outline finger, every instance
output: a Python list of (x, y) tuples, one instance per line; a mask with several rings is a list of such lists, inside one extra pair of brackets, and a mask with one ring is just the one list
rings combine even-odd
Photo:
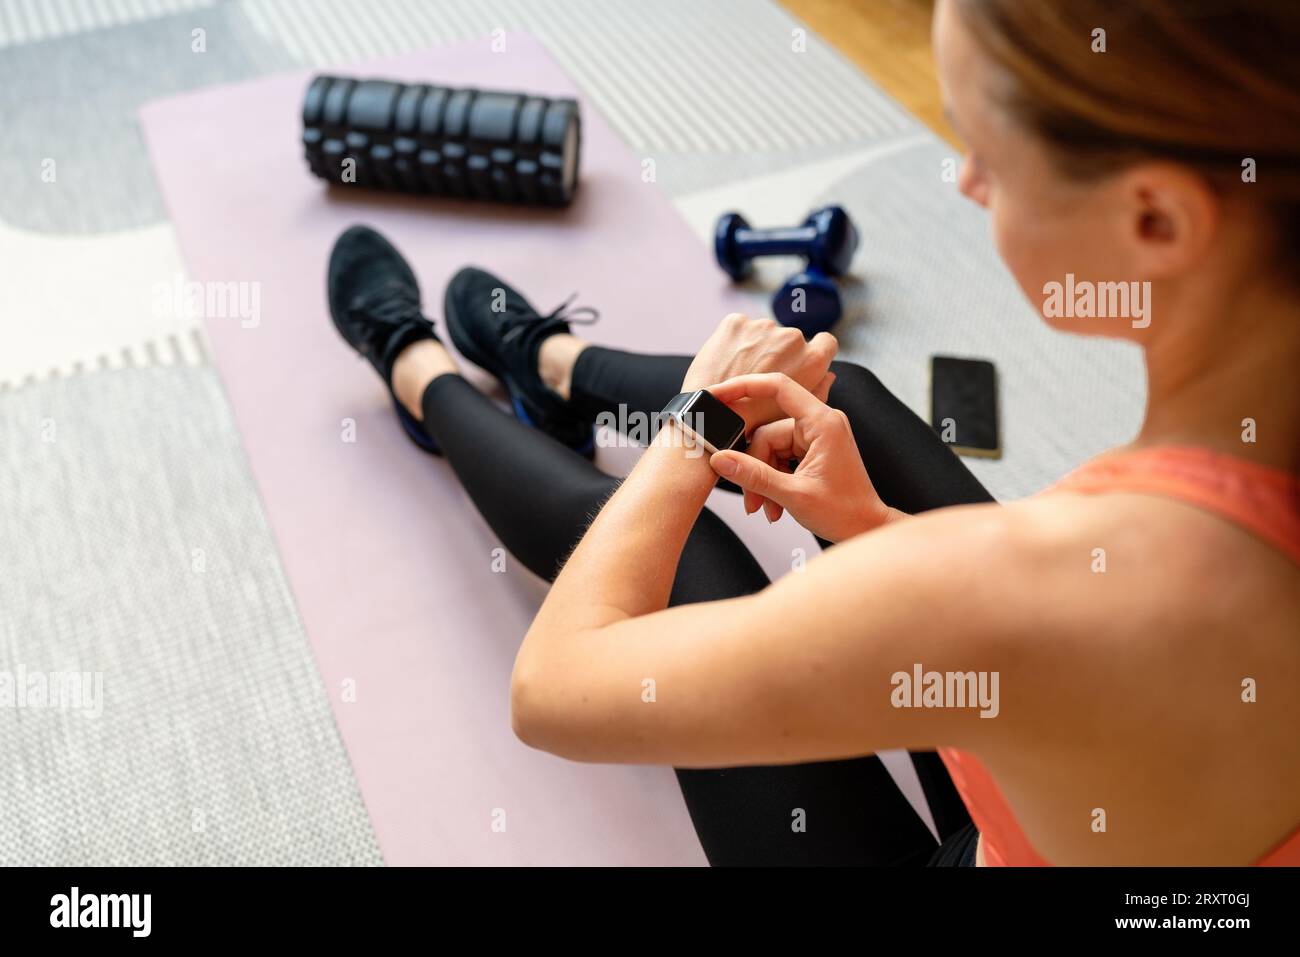
[(708, 391), (718, 400), (729, 404), (744, 399), (772, 399), (786, 414), (795, 418), (813, 418), (828, 410), (826, 406), (814, 395), (788, 376), (781, 373), (760, 373), (739, 376), (709, 387)]
[[(751, 436), (746, 454), (783, 472), (790, 473), (789, 462), (793, 456), (794, 419), (785, 419), (759, 427)], [(777, 521), (783, 511), (781, 506), (748, 489), (744, 493), (746, 514), (752, 514), (762, 508), (769, 523)]]
[(717, 473), (747, 491), (782, 505), (786, 504), (795, 492), (798, 480), (793, 475), (779, 471), (751, 456), (733, 451), (714, 453), (710, 460), (711, 465)]
[(756, 429), (751, 438), (748, 453), (783, 472), (793, 472), (789, 461), (803, 458), (808, 450), (803, 443), (804, 437), (798, 430), (794, 419), (790, 418), (769, 423)]
[(773, 465), (779, 459), (793, 457), (795, 423), (793, 419), (781, 419), (761, 426), (754, 430), (749, 439), (748, 454)]
[(839, 345), (837, 340), (830, 332), (820, 332), (809, 341), (808, 346), (810, 350), (825, 356), (828, 361), (834, 357), (838, 352)]
[(816, 397), (824, 403), (827, 401), (830, 389), (836, 379), (836, 374), (832, 372), (828, 372), (818, 384), (811, 390)]
[(745, 510), (747, 515), (755, 514), (761, 510), (770, 523), (776, 520), (771, 515), (770, 509), (776, 509), (776, 517), (778, 518), (783, 512), (780, 506), (761, 496), (751, 492), (745, 493), (747, 498), (752, 497), (755, 504), (753, 508), (747, 506)]

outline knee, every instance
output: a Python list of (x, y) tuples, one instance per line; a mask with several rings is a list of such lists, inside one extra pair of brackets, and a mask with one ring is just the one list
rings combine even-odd
[(841, 399), (868, 396), (884, 391), (884, 386), (874, 374), (863, 366), (851, 362), (836, 360), (831, 363), (830, 371), (836, 374), (836, 379), (832, 386), (828, 404), (839, 408)]

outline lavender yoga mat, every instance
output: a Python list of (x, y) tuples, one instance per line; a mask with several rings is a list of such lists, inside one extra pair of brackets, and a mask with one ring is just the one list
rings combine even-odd
[[(513, 657), (545, 587), (509, 557), (499, 572), (499, 540), (478, 516), (446, 463), (419, 453), (399, 431), (383, 388), (369, 367), (344, 346), (328, 321), (324, 274), (329, 247), (347, 225), (365, 221), (387, 234), (410, 259), (422, 285), (427, 313), (438, 319), (444, 284), (461, 265), (475, 263), (501, 274), (545, 310), (576, 290), (603, 313), (589, 337), (602, 344), (657, 352), (694, 351), (726, 312), (749, 308), (654, 183), (643, 181), (643, 165), (585, 99), (581, 189), (573, 207), (561, 213), (326, 188), (309, 174), (301, 155), (299, 108), (310, 74), (298, 73), (186, 94), (145, 106), (142, 125), (189, 271), (187, 279), (243, 292), (246, 308), (204, 318), (206, 329), (292, 588), (385, 859), (389, 864), (700, 864), (704, 860), (670, 769), (578, 765), (524, 747), (509, 730), (508, 682)], [(574, 86), (536, 40), (509, 34), (503, 52), (493, 52), (487, 40), (346, 68), (350, 74), (552, 94), (577, 95)], [(710, 504), (743, 535), (771, 575), (789, 570), (795, 547), (816, 554), (812, 539), (786, 519), (774, 526), (741, 515), (738, 497), (717, 492)], [(610, 471), (626, 471), (636, 451), (602, 449), (599, 461)]]

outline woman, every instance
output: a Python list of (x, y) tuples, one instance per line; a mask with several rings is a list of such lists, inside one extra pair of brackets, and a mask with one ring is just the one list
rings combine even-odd
[[(1300, 862), (1300, 482), (1300, 283), (1300, 70), (1294, 57), (1300, 26), (1289, 1), (1207, 5), (1160, 0), (1125, 7), (1095, 0), (939, 0), (933, 40), (949, 113), (968, 146), (959, 181), (963, 194), (988, 208), (998, 249), (1029, 299), (1040, 307), (1051, 284), (1150, 283), (1146, 317), (1077, 318), (1049, 308), (1046, 321), (1065, 331), (1129, 339), (1144, 348), (1150, 386), (1147, 413), (1138, 437), (1028, 501), (996, 505), (945, 446), (863, 369), (832, 361), (835, 341), (728, 316), (694, 359), (620, 354), (578, 340), (561, 311), (543, 316), (491, 275), (467, 269), (447, 289), (447, 321), (461, 354), (502, 377), (529, 429), (501, 413), (463, 381), (420, 311), (413, 279), (393, 250), (367, 230), (345, 235), (331, 264), (331, 302), (339, 329), (385, 376), (411, 437), (446, 456), (486, 519), (516, 556), (555, 582), (519, 650), (512, 683), (513, 725), (524, 742), (574, 760), (673, 764), (701, 839), (713, 863), (1247, 864)], [(620, 484), (574, 454), (600, 410), (658, 411), (675, 393), (706, 388), (745, 418), (750, 449), (700, 456), (670, 422)], [(773, 584), (703, 502), (719, 477), (743, 487), (748, 511), (791, 516), (834, 548)], [(938, 849), (870, 754), (910, 748), (937, 819)], [(961, 682), (908, 684), (928, 673), (970, 677), (996, 701), (953, 701)]]

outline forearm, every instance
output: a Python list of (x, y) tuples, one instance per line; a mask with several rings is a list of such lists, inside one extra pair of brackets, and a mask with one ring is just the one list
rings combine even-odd
[(677, 426), (671, 423), (660, 432), (629, 475), (598, 514), (552, 586), (531, 627), (520, 654), (558, 634), (593, 629), (666, 608), (682, 549), (717, 478), (702, 447), (684, 448)]

